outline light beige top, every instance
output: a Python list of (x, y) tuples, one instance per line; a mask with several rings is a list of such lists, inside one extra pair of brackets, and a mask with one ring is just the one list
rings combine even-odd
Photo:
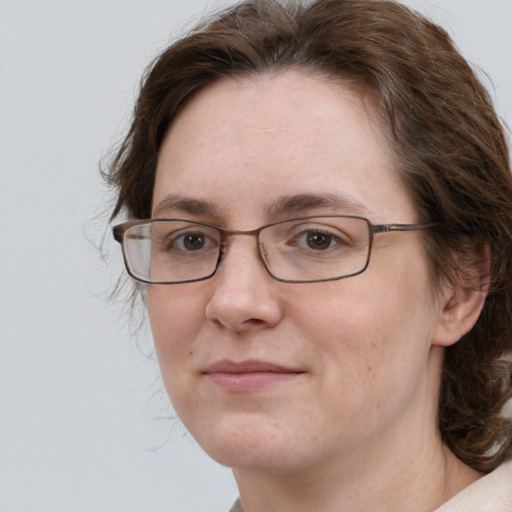
[(434, 512), (512, 512), (512, 460), (509, 460), (492, 472), (481, 478), (471, 485), (467, 487)]
[[(512, 459), (463, 490), (439, 508), (432, 512), (512, 512)], [(229, 512), (244, 512), (239, 500), (238, 499)]]

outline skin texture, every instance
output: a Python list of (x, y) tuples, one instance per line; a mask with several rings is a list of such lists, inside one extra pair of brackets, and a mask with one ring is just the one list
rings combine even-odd
[[(303, 284), (280, 283), (272, 278), (261, 263), (253, 236), (229, 237), (226, 254), (214, 278), (201, 282), (176, 285), (153, 285), (148, 287), (148, 308), (159, 361), (167, 391), (181, 420), (207, 453), (221, 463), (234, 468), (245, 511), (302, 510), (432, 510), (479, 476), (460, 462), (442, 445), (436, 426), (437, 397), (444, 346), (457, 341), (476, 321), (485, 296), (452, 286), (433, 286), (419, 232), (376, 235), (369, 267), (362, 275), (331, 282)], [(396, 173), (380, 129), (372, 119), (372, 108), (356, 93), (342, 85), (289, 71), (249, 79), (225, 80), (206, 88), (187, 104), (169, 130), (161, 150), (154, 189), (153, 215), (206, 221), (232, 229), (252, 229), (271, 221), (296, 216), (334, 213), (363, 215), (375, 223), (416, 223), (415, 210)], [(226, 390), (208, 372), (212, 364), (228, 360), (235, 363), (258, 360), (286, 368), (287, 377), (258, 389)], [(337, 194), (340, 204), (291, 204), (281, 212), (275, 206), (283, 196)]]

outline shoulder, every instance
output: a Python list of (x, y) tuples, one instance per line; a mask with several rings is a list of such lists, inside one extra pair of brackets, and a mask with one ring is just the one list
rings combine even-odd
[(240, 500), (238, 499), (234, 504), (232, 508), (231, 507), (230, 512), (243, 512), (243, 508), (242, 508)]
[(486, 475), (462, 491), (434, 512), (508, 512), (512, 511), (512, 460), (509, 460), (492, 472)]

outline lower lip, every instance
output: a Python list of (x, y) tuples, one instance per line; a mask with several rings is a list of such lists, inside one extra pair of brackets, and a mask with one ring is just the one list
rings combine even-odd
[(215, 384), (225, 391), (232, 392), (249, 392), (262, 390), (275, 385), (289, 381), (300, 375), (300, 373), (284, 372), (258, 372), (232, 373), (214, 372), (207, 375)]

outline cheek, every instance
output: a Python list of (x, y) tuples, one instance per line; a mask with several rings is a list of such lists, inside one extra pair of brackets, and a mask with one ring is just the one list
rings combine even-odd
[(309, 341), (308, 345), (314, 350), (314, 358), (324, 367), (325, 387), (355, 398), (354, 400), (371, 408), (386, 400), (395, 393), (401, 393), (407, 384), (419, 379), (427, 364), (434, 323), (434, 315), (428, 297), (428, 282), (421, 283), (415, 272), (400, 276), (394, 275), (387, 278), (382, 270), (378, 280), (368, 272), (350, 280), (328, 283), (315, 298), (310, 296), (309, 301), (310, 307), (300, 307), (301, 301), (292, 297), (289, 304), (294, 304), (294, 316), (299, 330)]
[(172, 289), (168, 286), (149, 286), (147, 296), (148, 310), (153, 338), (160, 368), (167, 391), (172, 400), (180, 390), (185, 391), (188, 386), (187, 382), (192, 374), (191, 360), (196, 350), (195, 341), (204, 323), (204, 308), (201, 304), (201, 295), (191, 290), (194, 285), (188, 284), (183, 286), (173, 284)]
[(196, 291), (193, 284), (188, 283), (183, 285), (153, 285), (148, 287), (147, 298), (149, 318), (156, 347), (158, 351), (179, 350), (180, 346), (186, 346), (194, 333), (200, 328), (205, 317), (204, 313), (206, 304), (202, 307), (201, 294)]
[(295, 316), (300, 324), (299, 329), (311, 348), (325, 378), (325, 388), (347, 396), (351, 394), (361, 404), (366, 403), (374, 381), (383, 375), (396, 355), (395, 329), (392, 320), (388, 315), (384, 315), (385, 321), (375, 321), (376, 318), (382, 318), (382, 305), (375, 302), (374, 297), (344, 292), (331, 295), (331, 299), (322, 306), (319, 300), (310, 310), (297, 311)]

